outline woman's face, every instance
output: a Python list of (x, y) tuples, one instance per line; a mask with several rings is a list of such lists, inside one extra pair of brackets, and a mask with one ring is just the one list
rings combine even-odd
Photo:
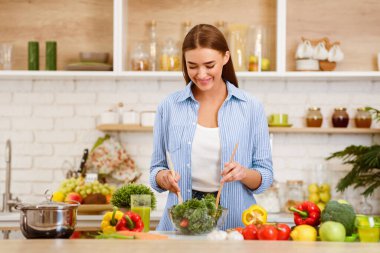
[(222, 84), (222, 70), (224, 65), (228, 62), (229, 58), (229, 51), (224, 55), (218, 51), (213, 49), (205, 48), (197, 48), (185, 52), (185, 58), (187, 67), (187, 71), (190, 78), (195, 85), (202, 91), (206, 91), (210, 90), (218, 85)]

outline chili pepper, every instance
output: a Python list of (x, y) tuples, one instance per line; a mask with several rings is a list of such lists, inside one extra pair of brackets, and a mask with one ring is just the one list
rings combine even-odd
[(114, 208), (112, 212), (107, 212), (103, 217), (101, 224), (101, 228), (102, 232), (108, 234), (115, 233), (116, 231), (116, 226), (119, 220), (121, 220), (123, 216), (123, 212), (117, 210), (119, 209), (115, 208)]
[(245, 226), (247, 226), (251, 224), (262, 224), (266, 223), (267, 219), (267, 211), (262, 207), (258, 205), (254, 204), (255, 205), (252, 205), (242, 213), (242, 221)]
[(129, 211), (126, 211), (123, 216), (120, 220), (116, 226), (116, 230), (118, 231), (122, 231), (124, 230), (140, 232), (144, 229), (144, 225), (142, 219), (141, 221), (141, 217), (137, 214), (133, 212)]
[(318, 226), (320, 223), (320, 216), (321, 212), (318, 206), (312, 202), (308, 201), (305, 201), (297, 206), (296, 208), (294, 207), (290, 207), (289, 210), (294, 212), (294, 221), (296, 225), (303, 225)]

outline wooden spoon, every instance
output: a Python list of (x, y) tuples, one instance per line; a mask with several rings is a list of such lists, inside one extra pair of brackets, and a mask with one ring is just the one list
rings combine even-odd
[[(171, 159), (169, 152), (166, 152), (168, 164), (170, 170), (174, 180), (175, 176), (174, 166)], [(183, 203), (183, 199), (180, 192), (175, 193), (177, 194), (178, 199), (178, 203), (181, 204)]]
[[(221, 183), (217, 194), (216, 203), (216, 209), (218, 209), (220, 197), (224, 183)], [(234, 157), (237, 149), (238, 147), (238, 143), (236, 143), (234, 149), (230, 158), (230, 163), (233, 162)]]

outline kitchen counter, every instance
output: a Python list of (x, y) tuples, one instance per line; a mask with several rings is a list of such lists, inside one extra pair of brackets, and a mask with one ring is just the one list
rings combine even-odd
[(143, 252), (168, 253), (207, 252), (229, 253), (234, 252), (272, 252), (293, 253), (297, 252), (320, 253), (354, 253), (359, 252), (372, 253), (379, 252), (380, 247), (378, 243), (344, 243), (322, 242), (303, 242), (281, 241), (217, 241), (195, 240), (168, 240), (154, 241), (132, 240), (100, 240), (78, 239), (76, 240), (6, 240), (0, 241), (0, 252), (23, 252), (33, 253), (56, 252), (79, 252), (83, 253), (106, 252), (126, 252), (145, 253)]
[[(19, 228), (19, 224), (20, 214), (17, 212), (10, 213), (0, 213), (0, 230), (5, 228), (13, 230)], [(77, 224), (77, 228), (96, 228), (100, 227), (100, 223), (102, 219), (103, 215), (78, 215)], [(288, 213), (279, 213), (277, 214), (268, 214), (268, 222), (271, 223), (275, 222), (280, 223), (285, 223), (292, 226), (293, 224), (293, 215)], [(161, 211), (153, 211), (151, 214), (151, 228), (155, 228), (159, 221), (161, 217), (162, 213)]]

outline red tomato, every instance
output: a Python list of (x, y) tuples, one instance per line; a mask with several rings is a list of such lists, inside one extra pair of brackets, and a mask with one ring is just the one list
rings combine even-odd
[(243, 228), (241, 227), (237, 227), (232, 230), (238, 231), (241, 235), (243, 231)]
[(291, 230), (289, 226), (285, 224), (280, 224), (282, 223), (278, 224), (277, 223), (277, 227), (278, 233), (277, 240), (289, 240), (290, 236), (290, 234)]
[(244, 238), (244, 240), (257, 240), (258, 238), (258, 229), (254, 224), (250, 224), (243, 229), (242, 234)]
[(271, 225), (264, 225), (260, 227), (258, 231), (258, 239), (261, 240), (277, 240), (278, 234), (278, 230), (275, 226)]
[(185, 218), (181, 220), (180, 225), (181, 227), (186, 228), (187, 227), (189, 223), (188, 219)]

